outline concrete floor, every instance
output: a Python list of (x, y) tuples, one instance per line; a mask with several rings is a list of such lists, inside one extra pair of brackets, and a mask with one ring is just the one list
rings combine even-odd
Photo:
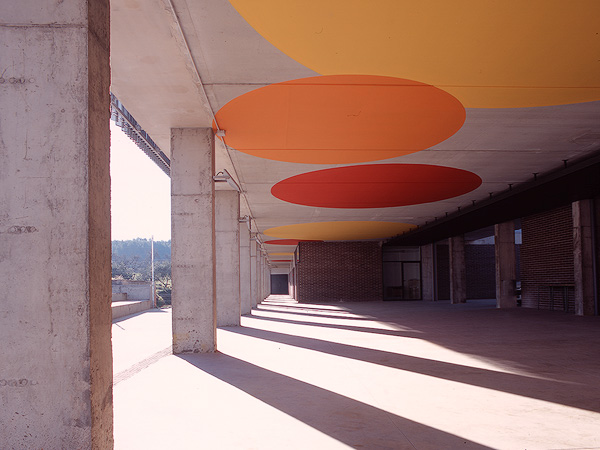
[(558, 312), (523, 309), (497, 311), (491, 301), (474, 301), (464, 304), (409, 302), (317, 304), (299, 305), (284, 297), (271, 297), (242, 320), (242, 326), (218, 329), (218, 353), (177, 356), (169, 354), (170, 312), (145, 312), (113, 324), (113, 344), (115, 356), (115, 448), (120, 449), (322, 449), (349, 448), (380, 449), (600, 449), (600, 317), (578, 317)]

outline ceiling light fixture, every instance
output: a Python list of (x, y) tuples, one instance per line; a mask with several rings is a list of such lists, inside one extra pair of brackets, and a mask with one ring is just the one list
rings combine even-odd
[(226, 182), (234, 189), (239, 193), (241, 190), (239, 186), (231, 176), (227, 170), (223, 169), (223, 170), (219, 172), (214, 176), (213, 177), (213, 181), (216, 182)]

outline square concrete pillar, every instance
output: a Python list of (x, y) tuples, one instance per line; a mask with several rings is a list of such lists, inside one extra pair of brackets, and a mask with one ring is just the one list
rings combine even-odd
[(217, 326), (236, 326), (240, 324), (241, 307), (240, 302), (240, 268), (239, 201), (239, 193), (234, 190), (218, 190), (216, 194), (216, 261), (217, 265), (216, 272), (217, 304)]
[(111, 257), (109, 148), (110, 75), (109, 56), (109, 2), (74, 0), (67, 2), (41, 0), (34, 2), (3, 2), (0, 30), (0, 210), (0, 276), (5, 287), (0, 315), (0, 448), (112, 448)]
[(240, 239), (240, 289), (241, 311), (242, 315), (251, 313), (252, 306), (251, 281), (251, 264), (250, 241), (250, 231), (246, 223), (240, 223), (239, 227)]
[(466, 273), (465, 258), (464, 235), (451, 237), (449, 240), (450, 266), (450, 290), (451, 304), (466, 303)]
[(264, 295), (264, 256), (261, 249), (259, 248), (257, 256), (257, 303), (261, 303), (264, 298), (263, 293)]
[(259, 263), (258, 252), (258, 244), (255, 238), (251, 234), (250, 247), (250, 277), (251, 299), (253, 308), (257, 306), (258, 300), (258, 267)]
[(264, 271), (263, 278), (263, 284), (264, 282), (263, 291), (263, 299), (267, 298), (270, 294), (270, 271), (266, 254), (265, 254), (264, 258), (263, 273)]
[(578, 315), (595, 315), (595, 306), (594, 251), (594, 245), (592, 221), (593, 207), (593, 200), (582, 200), (572, 203), (573, 229), (573, 245), (575, 293), (575, 313)]
[(171, 130), (171, 190), (172, 236), (171, 259), (172, 263), (173, 353), (204, 352), (213, 352), (216, 348), (216, 306), (215, 193), (213, 177), (215, 171), (214, 134), (211, 128), (182, 128)]
[(436, 295), (435, 284), (435, 271), (434, 244), (428, 244), (421, 247), (421, 267), (422, 289), (422, 299), (425, 301), (436, 301), (435, 293)]
[(514, 221), (510, 221), (495, 225), (495, 256), (496, 292), (497, 308), (512, 308), (517, 306), (516, 286), (516, 269), (515, 234)]

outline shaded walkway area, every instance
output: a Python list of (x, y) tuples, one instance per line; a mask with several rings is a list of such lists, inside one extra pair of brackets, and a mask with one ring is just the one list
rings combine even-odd
[[(164, 352), (170, 341), (136, 353), (135, 370), (116, 369), (129, 374), (115, 384), (115, 448), (217, 448), (221, 449), (342, 448), (438, 449), (446, 448), (561, 449), (600, 448), (600, 320), (595, 317), (577, 317), (557, 312), (530, 310), (496, 310), (491, 302), (480, 301), (459, 305), (417, 302), (298, 304), (285, 297), (272, 296), (242, 320), (242, 326), (218, 329), (218, 353), (175, 356)], [(129, 320), (163, 330), (171, 324), (169, 313), (146, 313), (113, 324), (126, 328)], [(128, 353), (121, 344), (115, 336), (115, 352)]]

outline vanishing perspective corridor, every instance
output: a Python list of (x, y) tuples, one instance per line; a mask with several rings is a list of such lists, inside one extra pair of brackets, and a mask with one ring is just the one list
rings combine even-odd
[(218, 328), (217, 353), (173, 355), (169, 352), (171, 315), (169, 310), (146, 312), (113, 323), (113, 345), (115, 356), (115, 449), (328, 449), (332, 448), (399, 449), (555, 449), (600, 448), (600, 338), (595, 317), (579, 317), (555, 311), (527, 309), (495, 309), (495, 301), (479, 300), (456, 306), (445, 302), (395, 302), (300, 304), (285, 296), (271, 296), (242, 319), (242, 326)]

